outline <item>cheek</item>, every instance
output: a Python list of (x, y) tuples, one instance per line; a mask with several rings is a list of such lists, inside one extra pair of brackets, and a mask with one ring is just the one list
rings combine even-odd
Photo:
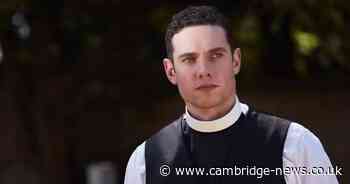
[(227, 68), (224, 70), (222, 70), (221, 74), (218, 75), (218, 82), (224, 86), (226, 87), (222, 89), (224, 90), (224, 93), (231, 93), (232, 89), (233, 91), (235, 87), (235, 80), (233, 72), (230, 70), (227, 69)]
[(230, 66), (226, 66), (225, 64), (225, 67), (221, 67), (216, 70), (216, 74), (215, 76), (216, 80), (217, 80), (221, 83), (226, 83), (224, 84), (231, 82), (233, 80), (234, 76), (233, 72), (234, 71), (230, 70)]
[(179, 73), (177, 73), (177, 85), (180, 92), (182, 96), (187, 96), (193, 89), (193, 84), (190, 76), (188, 75), (182, 75)]
[(231, 82), (234, 78), (234, 74), (233, 65), (231, 61), (230, 63), (226, 65), (224, 75), (225, 73), (225, 79), (227, 80), (231, 80)]

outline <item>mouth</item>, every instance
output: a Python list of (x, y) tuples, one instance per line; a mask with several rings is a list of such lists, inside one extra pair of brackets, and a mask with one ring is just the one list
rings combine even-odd
[(218, 87), (218, 85), (212, 84), (202, 84), (204, 85), (199, 85), (199, 86), (195, 88), (198, 90), (200, 90), (213, 89), (217, 87)]

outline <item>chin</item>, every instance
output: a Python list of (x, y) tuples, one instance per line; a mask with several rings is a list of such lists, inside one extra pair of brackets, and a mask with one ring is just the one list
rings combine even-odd
[(197, 105), (196, 106), (204, 109), (208, 109), (213, 108), (219, 105), (220, 104), (220, 100), (218, 99), (205, 99), (203, 100), (198, 101), (193, 103)]

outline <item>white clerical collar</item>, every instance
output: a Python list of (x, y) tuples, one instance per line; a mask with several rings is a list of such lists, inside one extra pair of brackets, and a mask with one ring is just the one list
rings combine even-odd
[(242, 112), (245, 114), (247, 113), (249, 107), (245, 104), (240, 103), (237, 96), (236, 97), (235, 104), (231, 110), (231, 111), (222, 117), (214, 120), (208, 121), (202, 121), (195, 118), (191, 116), (186, 107), (186, 111), (184, 115), (184, 119), (185, 118), (188, 125), (193, 129), (197, 131), (207, 133), (220, 131), (225, 129), (229, 127), (235, 123), (239, 118)]

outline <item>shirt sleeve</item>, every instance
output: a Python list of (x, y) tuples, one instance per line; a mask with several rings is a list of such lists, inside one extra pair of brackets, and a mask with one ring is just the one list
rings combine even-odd
[[(333, 168), (329, 159), (319, 139), (311, 132), (307, 129), (301, 125), (296, 123), (291, 123), (287, 135), (285, 142), (283, 153), (283, 165), (284, 169), (288, 168), (291, 172), (284, 175), (287, 184), (338, 184), (336, 176), (332, 171)], [(311, 170), (318, 171), (317, 167), (318, 168), (325, 171), (325, 172), (330, 171), (329, 173), (317, 174), (310, 174)], [(301, 170), (306, 168), (306, 172)]]
[(128, 162), (125, 175), (124, 184), (145, 184), (145, 176), (146, 172), (145, 167), (145, 153), (144, 155), (145, 149), (145, 142), (142, 143), (142, 144), (137, 147), (130, 157)]

